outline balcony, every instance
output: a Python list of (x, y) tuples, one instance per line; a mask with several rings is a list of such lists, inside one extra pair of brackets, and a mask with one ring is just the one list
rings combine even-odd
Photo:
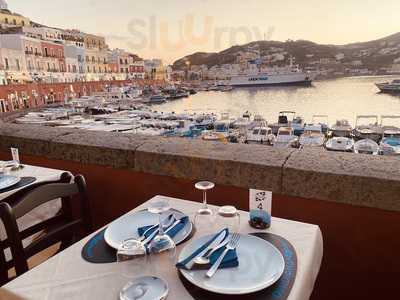
[(400, 262), (397, 258), (400, 247), (400, 195), (400, 160), (396, 158), (323, 152), (317, 149), (283, 150), (254, 145), (227, 144), (170, 138), (129, 135), (101, 132), (88, 132), (69, 129), (46, 128), (9, 124), (3, 124), (0, 129), (0, 159), (9, 159), (9, 145), (18, 146), (24, 163), (64, 169), (83, 174), (87, 180), (96, 229), (158, 194), (199, 201), (201, 197), (193, 190), (193, 183), (200, 179), (208, 179), (217, 183), (217, 187), (209, 196), (210, 203), (220, 205), (233, 204), (242, 210), (248, 210), (248, 188), (254, 188), (273, 191), (273, 215), (279, 217), (320, 225), (324, 239), (324, 258), (312, 299), (392, 299), (397, 289), (397, 278)]

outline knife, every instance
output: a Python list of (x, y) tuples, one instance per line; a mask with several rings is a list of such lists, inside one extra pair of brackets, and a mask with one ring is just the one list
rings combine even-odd
[(202, 256), (210, 250), (211, 250), (216, 247), (225, 239), (226, 235), (226, 231), (225, 230), (218, 235), (211, 244), (207, 246), (204, 250), (199, 253), (188, 262), (185, 264), (185, 268), (189, 270), (192, 269), (192, 268), (195, 263), (195, 259)]

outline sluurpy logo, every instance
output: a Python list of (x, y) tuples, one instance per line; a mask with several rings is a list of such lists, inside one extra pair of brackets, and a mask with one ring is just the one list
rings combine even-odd
[(146, 18), (136, 18), (131, 20), (128, 24), (128, 31), (130, 35), (127, 39), (127, 45), (130, 49), (137, 50), (159, 50), (173, 52), (181, 50), (190, 47), (196, 47), (207, 46), (217, 50), (227, 45), (245, 44), (257, 40), (270, 40), (276, 28), (271, 26), (264, 30), (256, 26), (238, 26), (234, 27), (216, 26), (215, 18), (211, 16), (205, 16), (196, 18), (194, 14), (186, 14), (184, 17), (172, 23), (153, 15)]

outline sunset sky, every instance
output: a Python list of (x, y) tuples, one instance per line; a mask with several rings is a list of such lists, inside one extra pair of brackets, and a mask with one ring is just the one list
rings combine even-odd
[(34, 21), (48, 25), (65, 28), (78, 28), (85, 32), (103, 35), (111, 47), (125, 48), (146, 58), (157, 57), (169, 62), (196, 51), (219, 51), (235, 44), (240, 44), (265, 38), (274, 40), (305, 39), (320, 43), (331, 44), (340, 44), (377, 39), (400, 31), (400, 0), (337, 0), (333, 1), (309, 0), (302, 1), (288, 0), (273, 1), (265, 0), (155, 0), (151, 1), (127, 0), (42, 0), (38, 1), (26, 0), (8, 0), (9, 9), (29, 17)]

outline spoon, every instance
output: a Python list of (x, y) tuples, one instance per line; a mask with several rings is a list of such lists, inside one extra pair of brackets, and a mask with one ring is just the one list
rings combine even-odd
[(210, 259), (211, 255), (221, 248), (226, 246), (228, 244), (229, 240), (226, 240), (216, 247), (210, 251), (206, 252), (203, 256), (199, 257), (196, 257), (194, 260), (195, 263), (201, 265), (209, 264), (210, 263)]

